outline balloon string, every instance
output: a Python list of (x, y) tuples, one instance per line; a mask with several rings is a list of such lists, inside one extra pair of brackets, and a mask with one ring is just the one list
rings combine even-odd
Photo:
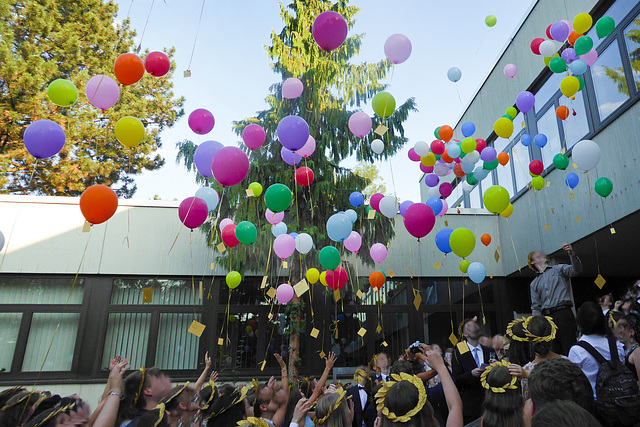
[(143, 40), (150, 17), (155, 1), (156, 0), (152, 0), (148, 15), (147, 16), (146, 20), (140, 40), (139, 44), (137, 48), (136, 53), (139, 53), (141, 49), (141, 45)]
[[(450, 320), (452, 333), (455, 335), (454, 326), (453, 316), (452, 305), (452, 299), (451, 290), (450, 277), (448, 274), (447, 276), (448, 291), (449, 301), (449, 306)], [(446, 253), (444, 263), (446, 266)]]
[(195, 285), (194, 271), (193, 260), (192, 236), (193, 233), (190, 233), (190, 258), (192, 286), (192, 294), (193, 308), (194, 320), (198, 321), (197, 320), (196, 309)]
[[(175, 239), (170, 248), (169, 253), (171, 252), (181, 232), (183, 227), (180, 227)], [(188, 218), (191, 208), (196, 198), (192, 198), (192, 199), (186, 214), (185, 215), (185, 219)]]
[(507, 223), (509, 226), (508, 232), (512, 245), (513, 251), (514, 249), (514, 254), (518, 267), (519, 272), (521, 272), (521, 265), (520, 265), (516, 250), (512, 234), (510, 229), (510, 225), (509, 220), (510, 219), (506, 218)]
[(37, 158), (35, 163), (34, 164), (33, 170), (27, 183), (27, 185), (30, 185), (33, 178), (35, 174), (37, 166), (39, 159)]
[(134, 2), (134, 0), (131, 0), (130, 6), (129, 6), (127, 14), (127, 19), (130, 15), (130, 11), (131, 13), (132, 6)]
[(195, 50), (198, 37), (199, 30), (203, 14), (205, 3), (206, 0), (202, 1), (201, 9), (196, 30), (196, 32), (193, 44), (189, 62), (187, 69), (188, 70), (190, 70)]
[(484, 319), (482, 321), (484, 326), (486, 323), (486, 319), (485, 314), (481, 292), (480, 284), (477, 284), (478, 288), (479, 297), (481, 306), (481, 310), (483, 318)]

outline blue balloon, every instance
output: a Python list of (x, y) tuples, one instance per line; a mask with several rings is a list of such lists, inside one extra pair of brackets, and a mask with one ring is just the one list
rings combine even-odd
[(480, 166), (476, 168), (473, 173), (475, 178), (479, 181), (481, 181), (487, 177), (490, 171), (485, 169), (481, 166)]
[(464, 136), (464, 137), (468, 137), (472, 136), (476, 129), (474, 123), (470, 122), (464, 122), (461, 127), (461, 131)]
[(447, 153), (450, 157), (455, 159), (461, 155), (461, 149), (459, 145), (450, 142), (446, 144), (446, 149)]
[(534, 142), (537, 146), (541, 148), (545, 146), (547, 143), (547, 136), (541, 133), (539, 134), (537, 134), (534, 138)]
[(210, 187), (202, 187), (196, 191), (195, 196), (204, 200), (207, 205), (209, 212), (213, 212), (215, 210), (219, 203), (220, 198), (216, 190)]
[(466, 174), (473, 172), (474, 168), (474, 164), (470, 162), (466, 161), (462, 161), (461, 163), (461, 167), (462, 171)]
[(286, 234), (287, 232), (287, 226), (284, 222), (280, 222), (280, 223), (271, 226), (271, 231), (274, 237), (276, 237), (282, 234)]
[(569, 67), (571, 71), (574, 75), (580, 75), (584, 74), (587, 70), (588, 66), (586, 62), (585, 61), (581, 59), (577, 59), (570, 64)]
[(453, 231), (452, 229), (445, 228), (437, 232), (435, 239), (436, 245), (440, 251), (446, 254), (452, 252), (449, 241), (450, 236)]
[(338, 213), (331, 216), (327, 221), (326, 227), (328, 236), (332, 241), (339, 242), (343, 241), (351, 234), (352, 230), (352, 223), (348, 215)]
[(443, 207), (443, 204), (441, 199), (437, 197), (431, 197), (427, 200), (426, 204), (433, 210), (434, 214), (434, 215), (438, 215), (441, 211)]
[(479, 262), (474, 262), (469, 265), (467, 273), (470, 279), (475, 283), (480, 284), (486, 277), (486, 269), (484, 265)]
[(522, 145), (527, 146), (528, 146), (532, 143), (533, 139), (532, 139), (531, 135), (527, 134), (523, 134), (521, 138), (521, 141)]
[(565, 184), (572, 189), (576, 187), (579, 183), (579, 177), (577, 174), (573, 173), (568, 173), (565, 178)]
[(352, 209), (348, 209), (343, 213), (347, 215), (352, 223), (352, 224), (356, 222), (358, 218), (357, 215), (357, 213)]
[(295, 239), (299, 234), (295, 232), (290, 232), (289, 235)]
[(350, 204), (356, 208), (362, 206), (364, 203), (364, 196), (359, 192), (355, 191), (350, 194), (349, 199)]

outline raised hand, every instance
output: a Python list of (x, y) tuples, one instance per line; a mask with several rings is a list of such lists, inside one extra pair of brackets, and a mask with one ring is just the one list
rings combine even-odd
[(211, 367), (212, 361), (210, 357), (208, 351), (205, 354), (204, 360), (205, 364), (205, 368), (208, 369)]
[(307, 413), (313, 404), (303, 397), (297, 403), (294, 410), (292, 421), (300, 425), (303, 425)]
[(209, 380), (212, 382), (214, 382), (218, 380), (219, 376), (217, 371), (213, 371), (210, 376)]
[(325, 359), (325, 368), (327, 369), (331, 369), (334, 365), (337, 359), (337, 356), (332, 352), (331, 351)]
[(267, 384), (267, 388), (268, 387), (272, 389), (275, 389), (276, 382), (275, 377), (272, 376), (269, 380)]
[(279, 366), (280, 364), (281, 369), (286, 369), (286, 365), (282, 358), (280, 354), (276, 353), (274, 353), (274, 356), (278, 362)]

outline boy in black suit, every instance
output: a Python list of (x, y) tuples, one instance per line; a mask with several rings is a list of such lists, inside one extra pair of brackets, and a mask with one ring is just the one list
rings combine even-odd
[(371, 384), (368, 367), (360, 366), (355, 370), (354, 379), (358, 384), (347, 389), (347, 396), (351, 396), (354, 403), (354, 408), (353, 427), (373, 427), (377, 414), (376, 405), (371, 392)]

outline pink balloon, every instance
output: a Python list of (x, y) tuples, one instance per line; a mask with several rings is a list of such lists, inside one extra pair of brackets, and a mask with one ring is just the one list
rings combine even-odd
[(294, 294), (294, 290), (292, 286), (288, 284), (284, 283), (284, 284), (279, 285), (276, 291), (276, 298), (279, 304), (283, 304), (287, 303), (293, 298)]
[(371, 246), (370, 251), (371, 258), (377, 263), (381, 263), (382, 262), (386, 259), (387, 255), (387, 249), (385, 245), (381, 243), (375, 243), (375, 244)]
[(517, 73), (517, 69), (516, 65), (512, 64), (507, 64), (504, 68), (504, 70), (503, 70), (506, 77), (511, 78), (515, 77), (515, 76)]
[(291, 235), (287, 234), (281, 234), (275, 238), (273, 245), (274, 251), (278, 257), (283, 260), (289, 257), (294, 253), (295, 249), (295, 239)]
[(441, 210), (437, 216), (440, 217), (445, 217), (443, 216), (447, 213), (449, 206), (448, 208), (448, 203), (443, 198), (442, 202), (443, 206)]
[(283, 221), (284, 217), (284, 212), (275, 213), (270, 210), (267, 207), (265, 214), (265, 216), (267, 220), (270, 224), (275, 225)]
[(266, 137), (265, 131), (260, 125), (256, 124), (250, 124), (244, 128), (242, 135), (242, 139), (247, 147), (252, 150), (255, 150), (261, 147), (265, 141)]
[(249, 161), (247, 155), (240, 149), (236, 147), (223, 147), (214, 155), (211, 168), (213, 175), (217, 182), (224, 186), (232, 186), (238, 184), (247, 176), (249, 169)]
[(370, 207), (376, 211), (379, 212), (379, 204), (382, 199), (384, 195), (380, 193), (376, 193), (370, 197)]
[(87, 83), (85, 90), (86, 95), (90, 103), (96, 107), (105, 110), (112, 107), (118, 101), (120, 92), (118, 85), (113, 78), (103, 75), (98, 75), (91, 78)]
[(410, 160), (416, 162), (420, 162), (421, 158), (415, 151), (414, 148), (410, 148), (408, 152), (408, 156)]
[(449, 196), (452, 192), (453, 188), (452, 189), (452, 184), (448, 182), (442, 182), (439, 188), (439, 191), (442, 197), (445, 198)]
[(485, 140), (483, 139), (478, 138), (477, 140), (476, 138), (476, 150), (478, 153), (482, 153), (482, 152), (486, 147), (487, 145)]
[(404, 216), (404, 225), (408, 232), (413, 236), (419, 239), (426, 236), (433, 229), (435, 222), (435, 216), (433, 211), (430, 207), (423, 203), (415, 203), (408, 207)]
[(303, 83), (298, 79), (293, 77), (287, 79), (283, 82), (282, 89), (282, 97), (286, 99), (294, 99), (299, 97), (302, 93), (304, 88)]
[(189, 127), (197, 134), (203, 135), (209, 133), (213, 128), (215, 124), (214, 117), (212, 113), (205, 109), (196, 109), (189, 115), (188, 122)]
[(204, 223), (208, 215), (208, 208), (205, 201), (196, 197), (189, 197), (182, 201), (179, 206), (178, 213), (180, 221), (187, 227), (191, 229), (197, 228)]
[(343, 288), (346, 284), (348, 280), (348, 276), (346, 271), (343, 267), (338, 267), (332, 271), (330, 270), (326, 272), (325, 280), (327, 284), (327, 286), (333, 290), (338, 290)]
[(230, 218), (226, 218), (220, 221), (219, 228), (221, 232), (223, 231), (225, 227), (229, 225), (233, 225), (235, 223)]
[(304, 146), (296, 151), (297, 154), (304, 158), (311, 156), (314, 152), (316, 148), (316, 144), (315, 139), (311, 136), (310, 135), (307, 141)]
[(585, 54), (580, 56), (580, 59), (584, 60), (587, 64), (588, 66), (592, 66), (596, 61), (598, 57), (597, 51), (593, 48), (591, 51)]
[(412, 51), (412, 45), (409, 39), (404, 34), (392, 34), (386, 41), (384, 47), (385, 56), (386, 56), (388, 60), (394, 64), (399, 64), (405, 62), (409, 57)]
[(316, 17), (312, 26), (312, 34), (315, 41), (322, 50), (331, 51), (341, 46), (344, 42), (348, 33), (348, 26), (343, 16), (336, 12), (332, 11), (325, 11)]
[(353, 253), (357, 253), (360, 248), (362, 243), (362, 239), (361, 235), (357, 232), (356, 231), (352, 231), (348, 237), (343, 241), (344, 245), (347, 249)]
[(354, 135), (362, 138), (370, 132), (372, 125), (372, 121), (370, 117), (366, 113), (362, 112), (356, 112), (351, 115), (349, 119), (348, 124), (350, 130)]

